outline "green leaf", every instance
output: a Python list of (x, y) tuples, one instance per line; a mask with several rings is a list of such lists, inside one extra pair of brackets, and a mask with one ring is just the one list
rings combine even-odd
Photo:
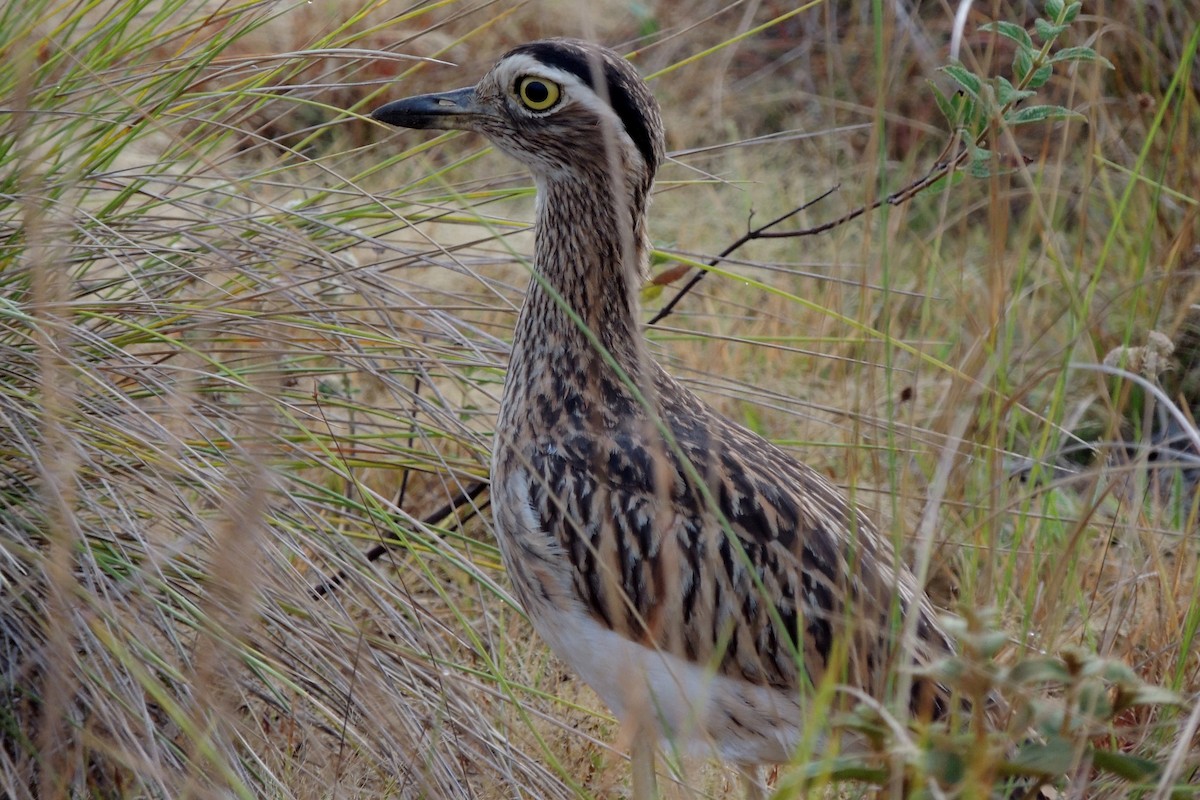
[[(993, 631), (986, 632), (978, 636), (976, 645), (980, 654), (986, 658), (993, 658), (1009, 641), (1009, 635), (1004, 631)], [(990, 159), (990, 153), (988, 157)]]
[(935, 101), (940, 111), (947, 121), (952, 129), (957, 129), (962, 123), (962, 102), (965, 98), (958, 92), (948, 97), (934, 82), (930, 81)]
[(1119, 687), (1114, 702), (1114, 708), (1116, 712), (1135, 706), (1160, 705), (1182, 705), (1182, 700), (1177, 694), (1166, 688), (1145, 684), (1133, 688)]
[[(1098, 720), (1111, 720), (1114, 712), (1108, 697), (1107, 687), (1096, 681), (1085, 681), (1078, 687), (1075, 697), (1074, 706), (1080, 714)], [(1077, 718), (1076, 723), (1081, 722)]]
[(965, 766), (962, 754), (955, 752), (938, 749), (931, 749), (924, 754), (925, 768), (927, 773), (937, 779), (942, 785), (951, 786), (959, 784), (963, 780), (965, 773)]
[(963, 617), (951, 615), (944, 615), (940, 620), (944, 631), (954, 639), (961, 639), (969, 635), (971, 629), (967, 620)]
[(993, 31), (1004, 37), (1012, 40), (1026, 47), (1032, 47), (1033, 43), (1029, 33), (1023, 28), (1015, 23), (1004, 21), (996, 21), (980, 26), (979, 30), (988, 31)]
[(1074, 119), (1086, 120), (1082, 114), (1060, 106), (1044, 105), (1036, 105), (1015, 110), (1005, 115), (1006, 124), (1013, 126), (1042, 122), (1049, 120)]
[(987, 151), (982, 151), (979, 153), (974, 154), (968, 166), (967, 171), (973, 178), (980, 179), (984, 179), (989, 177), (993, 174), (992, 165), (992, 161)]
[(934, 677), (940, 681), (950, 684), (955, 684), (960, 681), (965, 671), (965, 666), (960, 658), (945, 658), (940, 659), (921, 671), (924, 674)]
[(1054, 682), (1067, 682), (1071, 676), (1059, 659), (1051, 657), (1038, 657), (1024, 660), (1013, 667), (1009, 673), (1009, 679), (1013, 682), (1019, 684)]
[(1002, 106), (1012, 105), (1036, 94), (1033, 90), (1017, 90), (1007, 79), (1002, 76), (997, 76), (996, 80), (997, 84), (997, 97), (998, 103)]
[(974, 121), (979, 117), (978, 106), (978, 102), (974, 99), (970, 98), (964, 93), (958, 93), (956, 97), (956, 104), (959, 109), (959, 113), (960, 127), (967, 126), (965, 127), (975, 128)]
[(947, 64), (939, 69), (949, 75), (954, 81), (958, 83), (967, 94), (974, 98), (978, 98), (981, 87), (981, 79), (960, 64)]
[(1035, 20), (1034, 26), (1036, 35), (1044, 42), (1053, 41), (1066, 30), (1068, 26), (1064, 25), (1056, 25), (1051, 23), (1044, 19), (1039, 18)]
[(1033, 69), (1033, 52), (1031, 48), (1025, 47), (1018, 47), (1013, 63), (1014, 73), (1018, 83), (1024, 83), (1026, 78)]
[(655, 300), (663, 294), (663, 286), (656, 284), (647, 284), (641, 288), (641, 298), (642, 302), (647, 302)]
[(1002, 106), (1010, 104), (1010, 102), (1015, 90), (1010, 81), (1002, 76), (995, 77), (997, 102)]
[(1066, 8), (1061, 21), (1067, 24), (1072, 23), (1078, 16), (1082, 7), (1082, 2), (1071, 2)]
[(1136, 672), (1124, 662), (1114, 659), (1106, 659), (1100, 662), (1097, 672), (1104, 680), (1129, 686), (1139, 686), (1142, 682)]
[(1047, 0), (1044, 7), (1046, 17), (1052, 19), (1057, 20), (1062, 14), (1064, 8), (1064, 4), (1063, 0)]
[(1016, 754), (1000, 767), (1005, 774), (1035, 776), (1058, 775), (1068, 771), (1074, 760), (1074, 753), (1070, 741), (1058, 736), (1051, 736), (1044, 743), (1028, 742), (1019, 747)]
[(1097, 749), (1092, 752), (1092, 760), (1095, 767), (1113, 774), (1132, 782), (1141, 782), (1158, 777), (1161, 768), (1154, 761), (1126, 754)]
[(1098, 54), (1093, 48), (1080, 46), (1063, 48), (1052, 55), (1050, 63), (1071, 62), (1080, 62), (1099, 63), (1110, 69), (1114, 69), (1114, 65), (1106, 58)]
[(1052, 74), (1052, 65), (1046, 64), (1035, 70), (1026, 82), (1026, 86), (1030, 89), (1035, 89), (1040, 88), (1048, 81)]
[(846, 756), (829, 759), (819, 759), (799, 767), (789, 773), (789, 778), (828, 779), (834, 782), (854, 780), (883, 786), (888, 777), (886, 769), (870, 764), (866, 759)]
[(1047, 706), (1035, 713), (1036, 730), (1044, 737), (1057, 735), (1059, 731), (1063, 730), (1066, 724), (1066, 715), (1061, 707)]

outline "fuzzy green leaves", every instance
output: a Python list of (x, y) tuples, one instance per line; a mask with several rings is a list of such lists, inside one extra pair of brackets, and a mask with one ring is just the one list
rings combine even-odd
[(935, 101), (953, 130), (961, 135), (968, 149), (968, 172), (977, 177), (986, 177), (995, 171), (995, 155), (983, 146), (992, 128), (1011, 127), (1069, 119), (1083, 119), (1081, 114), (1059, 105), (1022, 105), (1049, 81), (1057, 65), (1079, 62), (1098, 63), (1110, 68), (1112, 64), (1089, 47), (1076, 46), (1054, 50), (1054, 43), (1081, 11), (1080, 2), (1065, 3), (1060, 0), (1049, 0), (1045, 5), (1045, 16), (1035, 20), (1032, 31), (1010, 21), (997, 21), (981, 26), (980, 30), (992, 32), (1010, 41), (1014, 48), (1010, 77), (982, 77), (956, 61), (941, 68), (957, 85), (959, 90), (949, 95), (934, 84), (933, 89)]

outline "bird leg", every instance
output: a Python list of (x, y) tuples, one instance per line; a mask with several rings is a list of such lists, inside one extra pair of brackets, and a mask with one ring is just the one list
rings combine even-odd
[(657, 786), (655, 770), (655, 749), (653, 740), (644, 735), (644, 729), (639, 729), (631, 744), (632, 794), (633, 800), (658, 800)]
[(651, 714), (647, 688), (639, 682), (626, 687), (628, 708), (633, 712), (623, 720), (618, 743), (630, 753), (632, 800), (658, 800), (657, 782), (655, 769), (657, 734)]
[(622, 717), (618, 744), (630, 753), (632, 800), (658, 800), (655, 766), (658, 737), (649, 689), (644, 679), (629, 681), (622, 687), (625, 695), (623, 705), (629, 712)]
[(766, 797), (758, 780), (759, 776), (759, 772), (757, 768), (751, 765), (740, 765), (738, 769), (741, 775), (746, 800), (765, 800)]

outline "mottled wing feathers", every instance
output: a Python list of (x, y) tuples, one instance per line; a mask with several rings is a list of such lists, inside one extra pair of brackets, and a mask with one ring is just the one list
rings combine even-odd
[[(541, 486), (530, 488), (533, 511), (543, 532), (557, 541), (571, 563), (574, 594), (593, 616), (623, 635), (757, 685), (793, 690), (824, 677), (837, 637), (845, 637), (847, 682), (876, 694), (894, 650), (893, 614), (903, 614), (915, 587), (899, 585), (891, 551), (879, 539), (869, 520), (845, 501), (832, 485), (779, 449), (716, 414), (671, 379), (660, 372), (661, 412), (691, 470), (649, 428), (645, 415), (631, 414), (622, 426), (567, 438), (557, 448), (530, 453), (532, 473), (543, 477)], [(937, 637), (936, 625), (925, 624), (922, 632)], [(947, 644), (934, 640), (930, 646), (939, 653)]]

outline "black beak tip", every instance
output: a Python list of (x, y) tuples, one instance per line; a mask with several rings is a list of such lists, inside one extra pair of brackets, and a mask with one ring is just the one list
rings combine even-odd
[(388, 103), (379, 107), (370, 112), (370, 118), (374, 121), (398, 127), (408, 127), (404, 124), (406, 119), (412, 116), (404, 106), (405, 101), (403, 100)]
[(398, 127), (421, 129), (450, 129), (466, 127), (461, 121), (470, 118), (475, 108), (474, 91), (473, 86), (449, 92), (414, 96), (390, 102), (373, 110), (369, 117), (378, 122)]

